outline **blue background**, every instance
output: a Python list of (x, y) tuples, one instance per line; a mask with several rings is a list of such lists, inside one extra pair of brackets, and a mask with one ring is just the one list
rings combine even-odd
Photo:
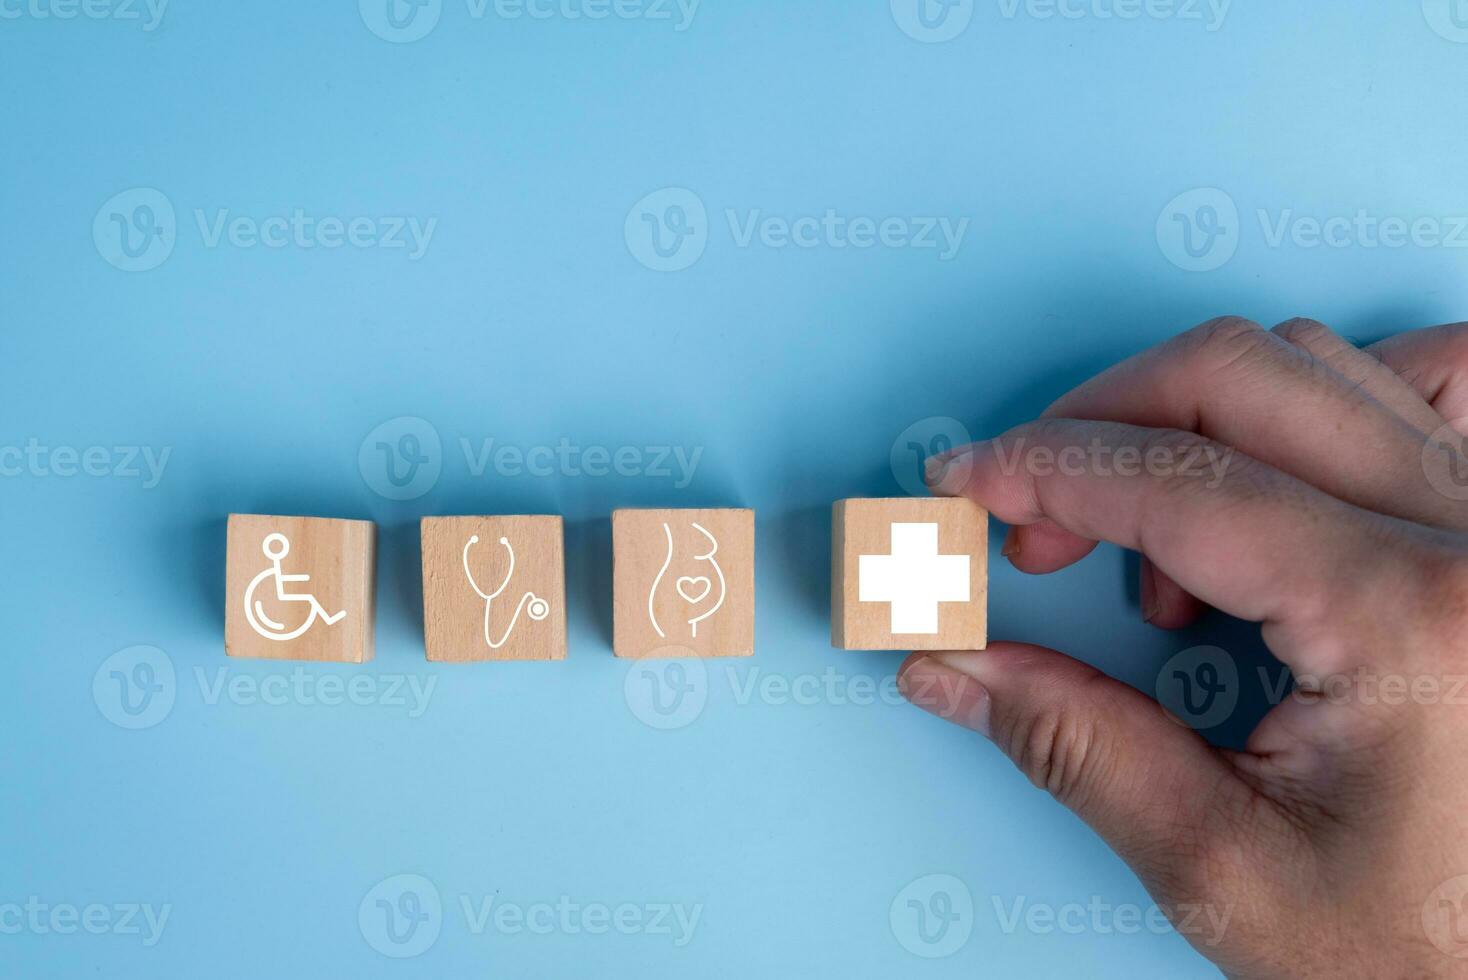
[[(1433, 28), (1416, 3), (1237, 2), (1217, 31), (1197, 19), (1010, 16), (989, 0), (952, 41), (926, 44), (904, 32), (885, 1), (706, 0), (686, 30), (648, 18), (475, 18), (456, 0), (421, 41), (394, 44), (375, 35), (353, 3), (170, 3), (162, 22), (46, 18), (11, 3), (0, 27), (0, 157), (6, 234), (0, 236), (0, 446), (172, 448), (161, 483), (23, 469), (0, 479), (7, 682), (0, 684), (0, 902), (170, 904), (161, 942), (125, 935), (0, 934), (0, 971), (8, 975), (551, 976), (1215, 976), (1177, 935), (1004, 931), (994, 905), (1150, 901), (1106, 847), (979, 738), (901, 704), (740, 697), (750, 677), (891, 677), (901, 654), (832, 652), (828, 632), (829, 503), (903, 491), (888, 457), (900, 432), (951, 415), (979, 439), (1021, 420), (1105, 365), (1210, 316), (1234, 311), (1268, 323), (1306, 312), (1362, 339), (1461, 316), (1468, 293), (1463, 249), (1271, 246), (1256, 212), (1413, 218), (1467, 215), (1468, 46)], [(295, 666), (223, 658), (224, 521), (230, 511), (370, 518), (380, 524), (378, 654), (365, 668), (308, 667), (305, 674), (436, 680), (428, 708), (207, 697), (218, 677), (266, 680)], [(704, 710), (676, 731), (644, 725), (610, 645), (610, 510), (617, 506), (727, 504), (758, 510), (757, 657), (709, 667)], [(562, 664), (441, 667), (423, 661), (416, 522), (422, 515), (527, 511), (566, 515), (571, 658)], [(1126, 557), (1106, 548), (1067, 573), (1033, 580), (995, 564), (991, 634), (1058, 646), (1148, 690), (1168, 657), (1207, 638), (1231, 651), (1247, 678), (1268, 661), (1249, 628), (1214, 621), (1177, 636), (1142, 626)], [(824, 215), (969, 218), (968, 234), (951, 262), (926, 249), (738, 246), (723, 214)], [(270, 217), (300, 209), (313, 216), (437, 218), (429, 250), (208, 247), (194, 212)], [(690, 944), (658, 935), (472, 934), (459, 897), (528, 904), (703, 904)], [(501, 445), (701, 448), (691, 485), (656, 476), (472, 474), (461, 446)], [(683, 272), (650, 271), (623, 230), (634, 202), (664, 187), (688, 188), (708, 207), (707, 250)], [(387, 959), (357, 921), (364, 895), (400, 872), (427, 877), (444, 903), (440, 936), (416, 959)], [(110, 265), (92, 222), (115, 193), (155, 188), (176, 208), (175, 248), (157, 268), (132, 274)], [(427, 421), (441, 438), (440, 479), (417, 500), (386, 500), (357, 463), (367, 433), (402, 415)], [(972, 936), (951, 957), (922, 959), (888, 912), (908, 883), (932, 873), (958, 877), (973, 894)], [(1211, 272), (1184, 272), (1157, 231), (1170, 200), (1196, 188), (1219, 188), (1238, 208), (1236, 254)], [(114, 652), (140, 644), (160, 649), (176, 671), (171, 712), (147, 729), (125, 730), (93, 677)], [(1236, 742), (1258, 711), (1246, 704), (1213, 738)]]

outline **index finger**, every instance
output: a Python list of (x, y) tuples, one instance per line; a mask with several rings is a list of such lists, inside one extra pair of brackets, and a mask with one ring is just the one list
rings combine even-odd
[(1188, 592), (1235, 616), (1263, 623), (1281, 643), (1275, 651), (1294, 667), (1297, 660), (1313, 669), (1338, 665), (1336, 651), (1318, 638), (1340, 633), (1340, 623), (1354, 621), (1363, 597), (1380, 574), (1394, 574), (1403, 554), (1396, 542), (1431, 533), (1423, 528), (1349, 505), (1295, 478), (1194, 433), (1093, 421), (1046, 419), (1018, 427), (1000, 437), (962, 449), (963, 466), (954, 458), (934, 483), (935, 494), (968, 496), (1007, 523), (1025, 525), (1047, 518), (1076, 535), (1139, 550)]

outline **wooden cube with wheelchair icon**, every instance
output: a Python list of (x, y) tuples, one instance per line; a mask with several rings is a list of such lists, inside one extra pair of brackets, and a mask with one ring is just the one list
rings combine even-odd
[(228, 519), (227, 542), (225, 652), (233, 657), (351, 663), (364, 663), (374, 656), (376, 526), (369, 521), (233, 514)]

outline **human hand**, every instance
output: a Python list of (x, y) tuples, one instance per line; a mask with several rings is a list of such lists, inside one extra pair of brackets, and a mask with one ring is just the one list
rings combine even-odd
[[(899, 672), (903, 692), (958, 691), (940, 705), (908, 693), (929, 710), (988, 735), (1028, 777), (1086, 820), (1135, 871), (1164, 911), (1196, 907), (1229, 912), (1222, 938), (1173, 923), (1205, 955), (1233, 977), (1435, 977), (1468, 974), (1468, 606), (1468, 323), (1408, 333), (1361, 351), (1316, 322), (1294, 320), (1270, 331), (1227, 317), (1210, 322), (1100, 374), (1060, 399), (1037, 421), (940, 457), (928, 469), (935, 494), (968, 496), (1012, 526), (1004, 551), (1019, 570), (1042, 575), (1073, 564), (1103, 540), (1141, 551), (1143, 617), (1163, 629), (1184, 626), (1208, 605), (1262, 625), (1265, 643), (1292, 671), (1298, 689), (1269, 712), (1241, 752), (1218, 751), (1145, 695), (1061, 653), (1028, 644), (995, 641), (983, 652), (914, 654)], [(1406, 685), (1403, 697), (1382, 697), (1389, 676)]]

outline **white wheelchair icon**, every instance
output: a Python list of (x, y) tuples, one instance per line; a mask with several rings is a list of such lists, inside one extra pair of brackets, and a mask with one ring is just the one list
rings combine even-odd
[[(275, 641), (290, 641), (306, 633), (318, 619), (329, 626), (341, 621), (346, 615), (345, 610), (330, 615), (312, 593), (297, 594), (287, 590), (287, 583), (309, 583), (309, 574), (286, 574), (280, 565), (291, 549), (290, 543), (284, 534), (272, 533), (266, 537), (262, 545), (262, 551), (272, 564), (251, 581), (245, 592), (244, 599), (246, 617), (252, 628), (264, 638)], [(269, 579), (275, 580), (275, 598), (282, 602), (309, 603), (309, 613), (304, 622), (293, 630), (288, 630), (284, 624), (275, 622), (266, 613), (256, 593), (260, 586)]]

